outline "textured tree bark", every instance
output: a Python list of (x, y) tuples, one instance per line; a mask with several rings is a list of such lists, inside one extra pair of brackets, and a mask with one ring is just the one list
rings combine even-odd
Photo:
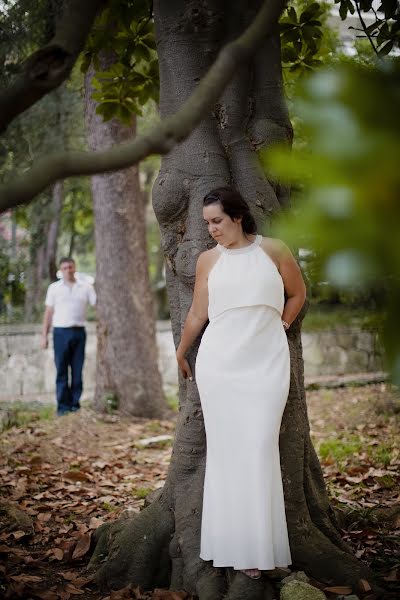
[[(214, 245), (202, 220), (202, 198), (211, 188), (233, 182), (249, 203), (260, 230), (267, 232), (271, 217), (288, 204), (288, 190), (266, 178), (257, 161), (257, 150), (277, 140), (291, 142), (292, 133), (282, 89), (279, 38), (276, 34), (266, 40), (249, 67), (240, 69), (216, 105), (213, 114), (209, 114), (186, 141), (164, 158), (153, 192), (153, 205), (160, 224), (167, 268), (167, 280), (175, 345), (179, 343), (182, 327), (191, 303), (196, 261), (199, 253)], [(180, 378), (180, 411), (170, 468), (164, 489), (139, 516), (115, 527), (107, 526), (97, 532), (98, 545), (91, 565), (100, 567), (97, 574), (100, 585), (105, 588), (120, 587), (130, 582), (149, 587), (154, 583), (150, 575), (162, 551), (161, 540), (155, 541), (154, 531), (162, 531), (171, 562), (170, 575), (162, 581), (173, 589), (185, 589), (203, 600), (272, 598), (271, 584), (267, 577), (254, 582), (232, 569), (216, 569), (199, 558), (203, 482), (205, 465), (206, 443), (201, 407), (195, 383)], [(330, 509), (321, 469), (310, 439), (304, 388), (302, 350), (300, 333), (302, 320), (306, 311), (306, 305), (288, 333), (291, 358), (291, 385), (280, 436), (281, 459), (290, 542), (294, 566), (323, 581), (354, 584), (368, 572), (351, 554), (341, 539)], [(163, 118), (177, 110), (203, 76), (222, 44), (233, 37), (254, 15), (259, 2), (243, 1), (227, 8), (223, 0), (209, 0), (205, 3), (176, 0), (167, 3), (159, 0), (154, 4), (160, 65), (161, 93), (160, 107)], [(146, 570), (141, 565), (143, 538), (148, 528), (152, 535), (146, 546), (152, 557)], [(199, 341), (197, 339), (188, 357), (193, 370)], [(169, 526), (170, 537), (164, 533)]]
[[(138, 166), (123, 171), (92, 177), (93, 204), (95, 221), (97, 312), (97, 356), (95, 406), (99, 410), (105, 410), (107, 402), (116, 400), (121, 413), (143, 417), (161, 417), (164, 411), (164, 399), (160, 375), (157, 364), (157, 351), (152, 298), (150, 288), (146, 245), (145, 208), (143, 197), (139, 187)], [(105, 123), (95, 112), (96, 104), (91, 98), (91, 83), (93, 71), (89, 70), (86, 77), (86, 120), (89, 145), (93, 150), (108, 147), (127, 140), (135, 135), (135, 120), (129, 128), (114, 119)], [(112, 63), (112, 57), (103, 56), (100, 60), (103, 70)]]

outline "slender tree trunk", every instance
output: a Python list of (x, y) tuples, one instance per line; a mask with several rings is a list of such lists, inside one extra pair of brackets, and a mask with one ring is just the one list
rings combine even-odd
[(58, 268), (57, 263), (57, 245), (59, 233), (61, 213), (63, 198), (63, 183), (60, 181), (53, 186), (53, 206), (54, 208), (53, 217), (50, 223), (47, 238), (46, 252), (45, 259), (48, 275), (51, 281), (55, 281)]
[(75, 231), (73, 231), (70, 236), (70, 240), (69, 247), (68, 256), (73, 256), (74, 251), (75, 247), (75, 239), (76, 235)]
[(30, 253), (30, 264), (28, 272), (28, 282), (25, 303), (25, 320), (30, 321), (43, 313), (43, 302), (45, 290), (48, 284), (56, 280), (57, 266), (57, 250), (59, 230), (63, 200), (63, 182), (58, 182), (53, 186), (50, 198), (41, 198), (31, 213), (30, 228), (31, 232)]
[[(97, 365), (95, 403), (97, 410), (105, 410), (107, 401), (116, 402), (121, 413), (144, 417), (160, 417), (164, 410), (164, 399), (160, 375), (157, 365), (157, 351), (152, 298), (150, 288), (146, 243), (145, 206), (139, 186), (138, 166), (120, 172), (92, 177), (92, 187), (95, 225), (97, 312)], [(89, 145), (91, 149), (103, 149), (129, 139), (135, 135), (135, 120), (128, 128), (114, 119), (105, 123), (95, 112), (96, 104), (91, 98), (91, 81), (94, 73), (91, 68), (86, 75), (86, 120)], [(111, 56), (102, 56), (100, 68), (105, 69), (113, 61)]]
[[(200, 252), (214, 245), (202, 220), (202, 198), (212, 188), (229, 183), (235, 184), (249, 203), (260, 231), (267, 231), (270, 218), (288, 204), (288, 190), (266, 178), (257, 160), (257, 150), (269, 146), (272, 141), (291, 141), (292, 132), (283, 98), (279, 38), (277, 33), (265, 43), (248, 67), (240, 69), (211, 114), (197, 128), (187, 141), (165, 158), (153, 191), (153, 204), (160, 224), (167, 267), (167, 280), (175, 345), (179, 343), (182, 327), (192, 299), (196, 260)], [(99, 565), (98, 580), (103, 587), (119, 588), (130, 582), (150, 587), (160, 583), (196, 594), (202, 600), (272, 598), (271, 583), (266, 579), (252, 581), (231, 569), (215, 569), (199, 558), (203, 483), (206, 451), (206, 443), (201, 406), (196, 384), (180, 379), (180, 413), (168, 477), (162, 492), (137, 518), (100, 529), (97, 536), (98, 543), (91, 565)], [(310, 439), (304, 388), (302, 351), (300, 331), (306, 305), (288, 333), (291, 358), (291, 386), (281, 428), (280, 448), (288, 527), (294, 566), (323, 581), (354, 584), (368, 572), (349, 552), (335, 526), (318, 460)], [(243, 1), (229, 7), (221, 0), (211, 0), (203, 4), (181, 0), (158, 1), (154, 4), (161, 80), (161, 112), (163, 117), (176, 111), (204, 74), (223, 43), (232, 37), (252, 19), (259, 2)], [(199, 339), (188, 356), (194, 369)]]

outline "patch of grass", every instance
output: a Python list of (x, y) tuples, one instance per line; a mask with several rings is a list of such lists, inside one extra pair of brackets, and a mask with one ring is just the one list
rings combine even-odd
[(303, 325), (303, 331), (318, 331), (353, 327), (357, 327), (368, 330), (382, 328), (383, 315), (378, 312), (368, 311), (364, 309), (353, 309), (340, 305), (336, 307), (320, 305), (312, 305), (306, 315)]
[(396, 482), (395, 478), (391, 475), (387, 474), (383, 476), (376, 479), (378, 480), (380, 486), (387, 489), (391, 489), (395, 487), (396, 486)]
[(55, 409), (53, 405), (45, 404), (41, 404), (38, 402), (29, 402), (18, 401), (11, 403), (4, 404), (1, 406), (3, 415), (1, 421), (1, 429), (4, 430), (10, 429), (13, 427), (23, 427), (28, 425), (33, 422), (53, 419), (55, 415)]
[(368, 448), (368, 453), (373, 459), (377, 466), (381, 466), (386, 467), (390, 464), (392, 457), (392, 448), (386, 444), (381, 444), (378, 446)]
[(318, 453), (321, 459), (324, 460), (331, 459), (338, 463), (342, 462), (346, 459), (355, 454), (361, 452), (363, 445), (360, 439), (355, 436), (353, 436), (347, 440), (331, 439), (321, 442), (318, 448)]
[(168, 407), (174, 412), (178, 412), (179, 408), (179, 400), (177, 394), (167, 394), (166, 399)]
[(101, 401), (106, 413), (110, 415), (112, 415), (118, 410), (119, 406), (119, 399), (115, 392), (111, 391), (105, 393), (104, 394)]
[(151, 421), (146, 424), (146, 429), (153, 433), (158, 433), (163, 431), (163, 428), (161, 424), (157, 421)]
[(74, 513), (72, 512), (64, 518), (64, 522), (68, 525), (72, 522), (74, 522), (77, 517), (78, 516)]
[(70, 469), (70, 471), (79, 471), (81, 466), (82, 465), (78, 462), (72, 462), (69, 467)]
[(152, 488), (142, 487), (138, 487), (140, 488), (133, 488), (131, 494), (132, 492), (132, 495), (140, 499), (145, 499), (149, 493), (153, 492)]
[(108, 512), (112, 512), (116, 510), (116, 508), (108, 502), (103, 502), (101, 506), (102, 509)]

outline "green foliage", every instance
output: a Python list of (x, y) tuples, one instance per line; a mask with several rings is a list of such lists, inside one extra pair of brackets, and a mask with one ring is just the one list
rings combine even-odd
[(115, 393), (111, 391), (104, 394), (102, 400), (103, 409), (107, 414), (111, 415), (115, 413), (115, 411), (117, 411), (119, 407), (119, 401), (118, 397)]
[(105, 511), (110, 513), (115, 511), (116, 509), (116, 507), (112, 505), (108, 502), (104, 501), (101, 506), (101, 508)]
[(316, 276), (343, 290), (363, 290), (368, 293), (377, 289), (383, 298), (387, 317), (384, 326), (384, 340), (394, 381), (400, 383), (400, 329), (398, 318), (398, 307), (400, 303), (400, 244), (398, 235), (400, 174), (398, 159), (400, 155), (400, 65), (393, 60), (382, 64), (366, 67), (347, 65), (313, 74), (301, 87), (296, 105), (311, 140), (310, 147), (297, 150), (291, 154), (285, 148), (263, 156), (268, 169), (285, 180), (302, 183), (303, 191), (290, 215), (284, 215), (275, 228), (276, 235), (316, 252), (320, 259)]
[(362, 442), (358, 437), (353, 435), (346, 440), (340, 439), (329, 439), (320, 443), (318, 449), (319, 456), (324, 460), (330, 459), (340, 464), (347, 458), (361, 451), (363, 446)]
[(34, 422), (53, 419), (55, 414), (54, 405), (44, 404), (37, 401), (30, 402), (24, 401), (15, 401), (10, 403), (2, 402), (2, 408), (1, 430), (3, 431), (15, 427), (25, 427)]
[(144, 487), (139, 487), (137, 488), (132, 488), (131, 492), (134, 497), (141, 499), (145, 499), (153, 490), (152, 488)]
[(13, 249), (13, 242), (6, 239), (5, 232), (7, 227), (10, 231), (12, 227), (12, 222), (15, 218), (15, 214), (11, 214), (3, 218), (0, 224), (0, 317), (5, 317), (8, 322), (11, 321), (20, 320), (21, 312), (19, 309), (24, 303), (25, 293), (24, 278), (27, 265), (27, 254), (25, 244), (17, 239), (15, 241), (15, 246)]
[(0, 8), (0, 84), (5, 85), (18, 73), (21, 63), (34, 51), (43, 44), (47, 43), (54, 33), (55, 16), (54, 12), (55, 4), (46, 0), (37, 0), (33, 2), (29, 0), (10, 1), (2, 0)]
[[(85, 73), (92, 61), (96, 71), (92, 84), (95, 90), (93, 97), (98, 103), (96, 110), (107, 121), (115, 117), (128, 126), (131, 122), (133, 114), (142, 115), (141, 107), (150, 99), (157, 101), (159, 92), (158, 64), (154, 34), (154, 25), (151, 16), (151, 3), (146, 0), (139, 1), (111, 0), (98, 18), (88, 40), (81, 67)], [(100, 70), (100, 57), (102, 53), (114, 57), (114, 61), (107, 70)]]
[(166, 395), (166, 398), (167, 404), (170, 410), (177, 413), (179, 410), (179, 399), (176, 393), (170, 393)]
[(87, 255), (94, 252), (94, 238), (93, 231), (94, 227), (93, 208), (90, 184), (89, 180), (85, 178), (71, 178), (64, 182), (64, 199), (61, 218), (61, 228), (62, 234), (60, 242), (60, 246), (63, 248), (60, 254), (71, 256), (82, 255)]
[[(357, 11), (360, 17), (361, 27), (357, 29), (365, 35), (374, 50), (378, 55), (383, 56), (387, 55), (394, 49), (400, 47), (400, 14), (398, 0), (382, 0), (377, 12), (373, 6), (373, 0), (335, 0), (335, 4), (339, 4), (339, 13), (342, 20), (346, 19), (349, 13), (353, 15)], [(374, 14), (374, 22), (368, 26), (364, 21), (363, 13)]]
[(282, 52), (282, 59), (283, 65), (287, 67), (292, 71), (304, 71), (311, 70), (321, 64), (321, 59), (316, 57), (318, 51), (320, 47), (323, 35), (321, 18), (325, 12), (325, 5), (315, 2), (306, 2), (302, 7), (300, 3), (297, 7), (292, 4), (287, 8), (280, 21)]
[(374, 331), (381, 330), (385, 314), (348, 306), (344, 303), (333, 307), (330, 305), (315, 305), (311, 302), (311, 306), (307, 313), (303, 323), (303, 331), (307, 332), (316, 331), (335, 330), (355, 328), (370, 331)]

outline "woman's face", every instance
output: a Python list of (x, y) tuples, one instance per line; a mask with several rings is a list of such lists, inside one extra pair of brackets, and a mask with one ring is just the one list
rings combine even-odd
[(225, 244), (235, 240), (238, 234), (241, 230), (241, 218), (236, 218), (232, 220), (231, 217), (224, 212), (220, 203), (217, 202), (210, 205), (203, 207), (203, 217), (208, 226), (208, 230), (211, 236), (218, 242), (224, 245)]

